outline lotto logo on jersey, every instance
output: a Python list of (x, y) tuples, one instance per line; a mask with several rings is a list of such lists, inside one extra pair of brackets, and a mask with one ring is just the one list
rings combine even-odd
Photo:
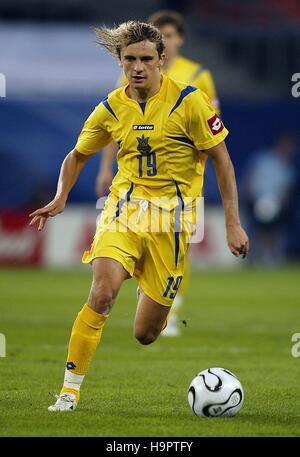
[(145, 125), (133, 125), (132, 128), (134, 130), (152, 130), (154, 129), (154, 125), (152, 124), (149, 124)]
[(214, 115), (214, 116), (207, 121), (210, 128), (213, 134), (215, 135), (222, 131), (224, 127), (224, 126), (221, 120), (217, 114)]

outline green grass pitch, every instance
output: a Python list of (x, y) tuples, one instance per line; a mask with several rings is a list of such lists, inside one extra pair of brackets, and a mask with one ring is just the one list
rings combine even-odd
[[(136, 307), (135, 280), (125, 282), (105, 329), (102, 340), (83, 385), (81, 401), (75, 413), (54, 414), (47, 411), (62, 383), (68, 341), (73, 320), (85, 301), (89, 288), (91, 277), (91, 271), (57, 272), (23, 269), (0, 270), (1, 292), (0, 332), (6, 335), (7, 357), (0, 359), (0, 436), (238, 436), (300, 436), (300, 358), (291, 357), (292, 335), (300, 332), (300, 270), (295, 267), (269, 271), (246, 270), (230, 272), (199, 272), (192, 275), (180, 317), (188, 322), (179, 338), (160, 338), (151, 346), (142, 346), (133, 338), (133, 321)], [(244, 387), (245, 401), (239, 415), (233, 418), (198, 418), (191, 412), (187, 400), (187, 389), (192, 378), (201, 370), (217, 366), (224, 367), (236, 373)]]

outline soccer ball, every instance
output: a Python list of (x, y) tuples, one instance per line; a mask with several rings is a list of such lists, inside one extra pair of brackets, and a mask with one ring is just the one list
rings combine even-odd
[(200, 372), (192, 381), (188, 390), (188, 401), (192, 410), (197, 416), (204, 417), (234, 416), (238, 413), (242, 406), (244, 399), (244, 394), (242, 386), (235, 374), (224, 368), (210, 368)]

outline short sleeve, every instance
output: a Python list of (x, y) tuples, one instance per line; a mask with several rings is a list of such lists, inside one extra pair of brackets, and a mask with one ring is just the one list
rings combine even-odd
[(228, 130), (225, 127), (221, 119), (215, 111), (210, 102), (206, 94), (199, 89), (191, 94), (189, 101), (189, 136), (192, 140), (198, 150), (205, 150), (214, 147), (223, 141), (228, 134)]
[(102, 103), (100, 103), (91, 114), (86, 121), (79, 136), (76, 144), (75, 149), (82, 154), (87, 155), (91, 155), (97, 152), (105, 146), (111, 141), (111, 135), (106, 129), (104, 125), (105, 109), (102, 105)]

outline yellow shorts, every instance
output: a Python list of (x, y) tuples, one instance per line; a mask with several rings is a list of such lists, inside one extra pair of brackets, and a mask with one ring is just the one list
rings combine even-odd
[(111, 258), (119, 262), (131, 276), (136, 278), (144, 292), (151, 298), (162, 305), (171, 306), (183, 278), (185, 265), (185, 259), (188, 248), (188, 238), (184, 231), (173, 230), (180, 217), (177, 208), (166, 212), (154, 207), (151, 203), (145, 200), (128, 201), (121, 201), (114, 195), (110, 194), (101, 215), (90, 251), (85, 251), (82, 259), (83, 263), (90, 263), (96, 258), (102, 257)]

